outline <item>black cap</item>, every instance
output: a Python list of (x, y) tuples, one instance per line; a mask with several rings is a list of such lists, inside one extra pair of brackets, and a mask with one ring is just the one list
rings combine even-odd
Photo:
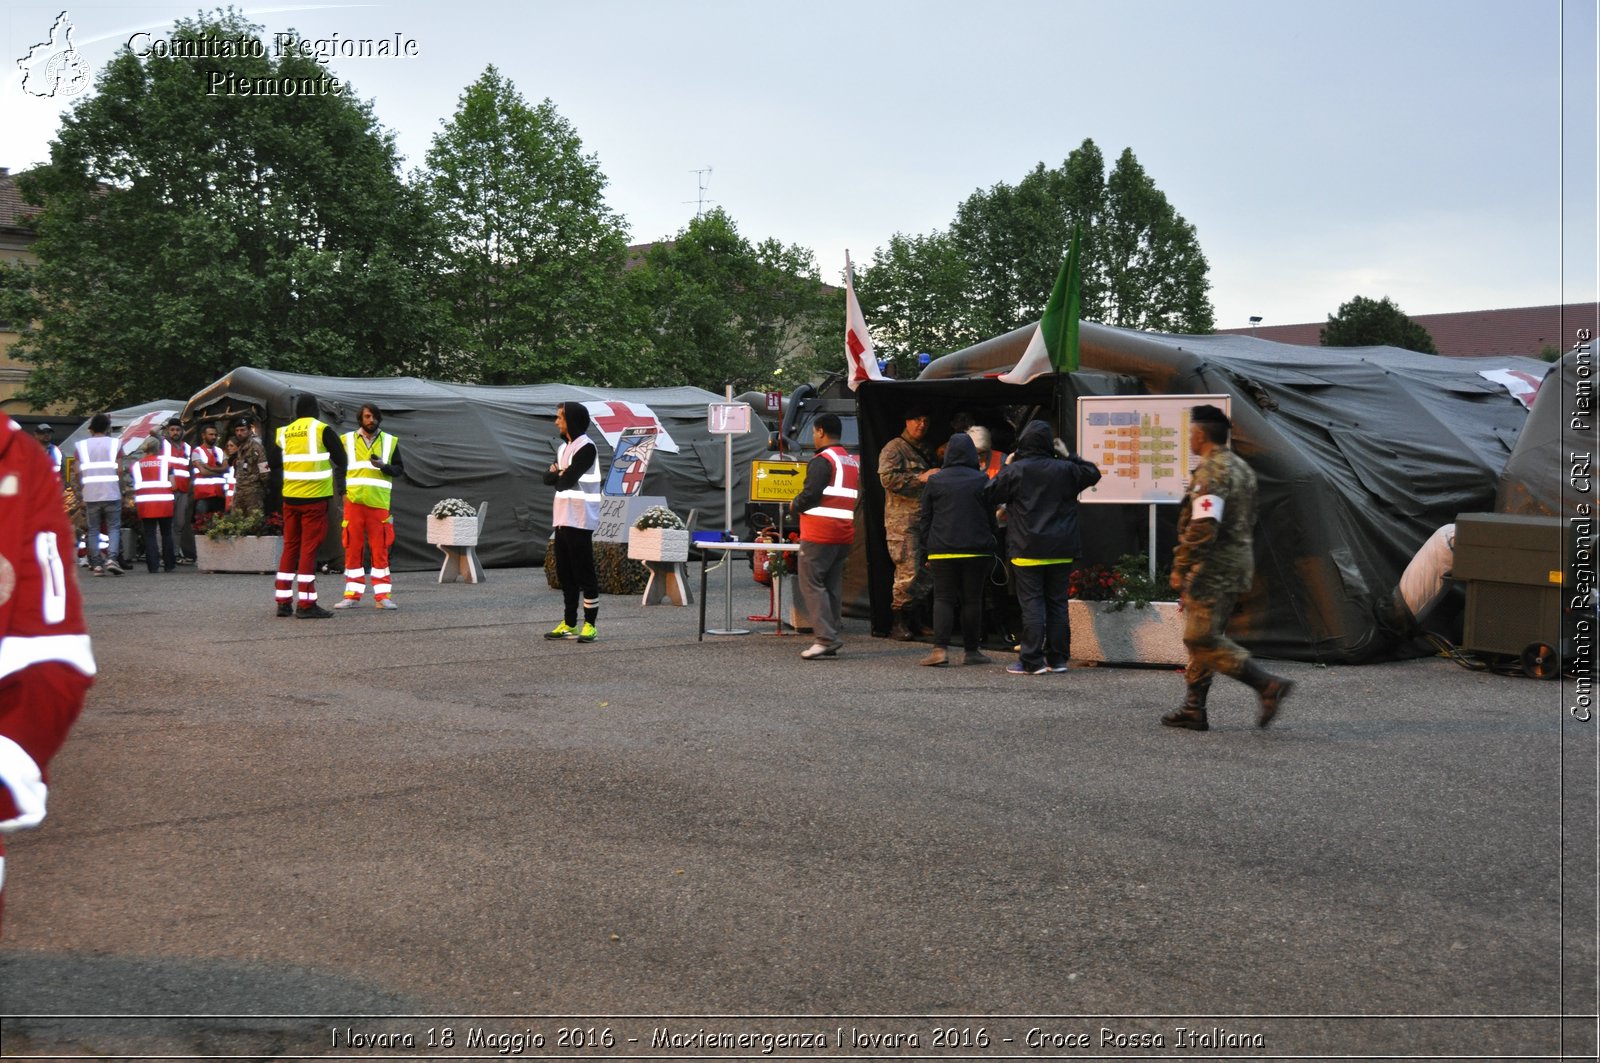
[(37, 424), (34, 430), (36, 434), (49, 434), (53, 435), (54, 430), (52, 425), (45, 423)]
[(1213, 405), (1206, 404), (1194, 406), (1191, 410), (1191, 423), (1217, 423), (1225, 425), (1232, 425), (1228, 417), (1221, 409)]
[(235, 419), (232, 424), (233, 428), (243, 427), (248, 428), (253, 422), (253, 418), (248, 415), (244, 415)]

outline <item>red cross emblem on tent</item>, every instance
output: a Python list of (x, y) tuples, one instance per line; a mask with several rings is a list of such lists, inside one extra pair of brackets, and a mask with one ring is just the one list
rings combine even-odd
[(678, 452), (678, 446), (650, 408), (643, 404), (635, 405), (619, 400), (600, 400), (584, 403), (591, 415), (592, 424), (602, 432), (608, 444), (615, 448), (622, 432), (628, 428), (641, 427), (652, 427), (657, 430), (656, 445), (662, 450), (674, 453)]
[(625, 402), (609, 400), (594, 405), (606, 407), (609, 412), (595, 415), (592, 419), (608, 437), (618, 434), (625, 428), (637, 426), (652, 427), (660, 427), (653, 414), (646, 408), (641, 412), (636, 412)]

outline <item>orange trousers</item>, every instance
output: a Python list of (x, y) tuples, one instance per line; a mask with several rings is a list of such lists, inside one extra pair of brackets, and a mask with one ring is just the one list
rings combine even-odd
[(345, 551), (345, 599), (359, 599), (365, 590), (368, 572), (364, 564), (363, 553), (370, 549), (371, 556), (370, 583), (375, 598), (387, 598), (392, 590), (389, 550), (394, 540), (394, 528), (390, 510), (371, 507), (345, 499), (342, 532)]

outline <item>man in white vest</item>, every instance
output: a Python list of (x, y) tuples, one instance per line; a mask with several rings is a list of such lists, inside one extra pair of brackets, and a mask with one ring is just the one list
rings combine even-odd
[[(566, 402), (557, 407), (556, 424), (563, 441), (556, 462), (550, 465), (543, 482), (557, 488), (553, 504), (554, 546), (558, 579), (564, 598), (564, 620), (544, 636), (549, 640), (572, 639), (591, 644), (597, 637), (595, 624), (599, 603), (598, 577), (593, 554), (593, 534), (598, 527), (602, 485), (597, 449), (586, 433), (591, 415), (581, 402)], [(582, 595), (583, 623), (578, 627), (578, 610), (580, 590)]]
[(370, 581), (377, 609), (390, 610), (398, 608), (391, 597), (392, 585), (389, 552), (394, 540), (394, 526), (390, 502), (394, 477), (404, 472), (397, 438), (381, 431), (382, 413), (375, 403), (367, 403), (359, 409), (359, 429), (341, 435), (348, 463), (342, 525), (346, 581), (344, 597), (334, 608), (345, 609), (359, 605), (369, 574), (363, 563), (367, 550), (371, 556)]

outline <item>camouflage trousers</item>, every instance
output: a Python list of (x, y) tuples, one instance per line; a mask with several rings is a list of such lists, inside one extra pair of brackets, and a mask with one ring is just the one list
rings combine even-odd
[(1192, 685), (1209, 680), (1215, 672), (1236, 678), (1249, 658), (1249, 653), (1226, 636), (1225, 628), (1237, 600), (1237, 594), (1231, 593), (1203, 598), (1184, 596), (1182, 600), (1185, 618), (1184, 642), (1189, 657), (1185, 671), (1185, 682)]
[(918, 563), (918, 547), (916, 535), (909, 531), (900, 535), (889, 535), (887, 539), (888, 550), (894, 566), (892, 607), (897, 610), (920, 604), (928, 598), (931, 587), (931, 578)]

